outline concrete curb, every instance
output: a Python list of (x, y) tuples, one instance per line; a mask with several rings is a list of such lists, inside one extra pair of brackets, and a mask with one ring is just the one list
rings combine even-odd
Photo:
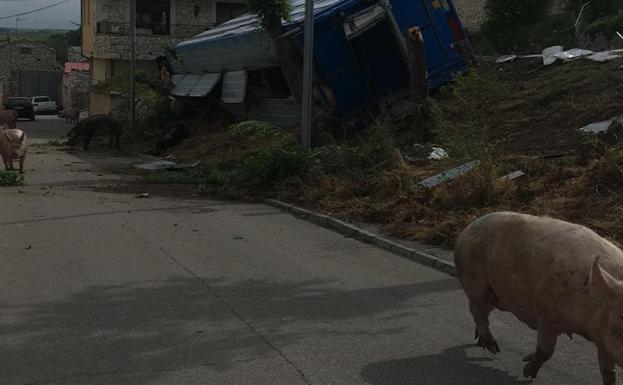
[(375, 246), (421, 264), (431, 267), (435, 269), (456, 277), (456, 269), (454, 264), (443, 260), (427, 253), (411, 248), (402, 245), (382, 237), (382, 236), (366, 231), (355, 226), (329, 216), (320, 214), (285, 203), (278, 200), (270, 199), (264, 201), (270, 205), (290, 213), (295, 217), (307, 220), (320, 226), (330, 229), (347, 236)]

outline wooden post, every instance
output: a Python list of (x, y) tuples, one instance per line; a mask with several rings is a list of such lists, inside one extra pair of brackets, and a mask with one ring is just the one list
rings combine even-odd
[(408, 56), (408, 67), (410, 78), (410, 88), (412, 100), (413, 116), (413, 126), (415, 133), (416, 139), (420, 141), (426, 141), (430, 139), (432, 125), (428, 103), (429, 92), (426, 54), (422, 32), (419, 27), (412, 27), (406, 33), (406, 37)]

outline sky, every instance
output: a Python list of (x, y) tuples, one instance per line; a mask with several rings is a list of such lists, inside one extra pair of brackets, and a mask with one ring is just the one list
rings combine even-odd
[[(73, 29), (78, 28), (69, 21), (80, 23), (80, 0), (70, 0), (69, 2), (35, 13), (19, 17), (26, 20), (19, 20), (19, 28), (34, 29)], [(40, 8), (59, 2), (60, 0), (0, 0), (0, 18)], [(0, 27), (15, 28), (16, 18), (10, 18), (12, 19), (0, 20)]]

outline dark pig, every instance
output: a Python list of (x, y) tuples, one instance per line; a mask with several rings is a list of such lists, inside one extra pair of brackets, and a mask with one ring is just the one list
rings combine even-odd
[(114, 142), (115, 148), (119, 149), (119, 142), (122, 131), (122, 127), (118, 120), (115, 119), (108, 115), (94, 115), (81, 121), (67, 134), (68, 139), (68, 145), (75, 146), (79, 140), (84, 140), (83, 150), (88, 150), (92, 138), (97, 135), (109, 135), (109, 148), (112, 148)]

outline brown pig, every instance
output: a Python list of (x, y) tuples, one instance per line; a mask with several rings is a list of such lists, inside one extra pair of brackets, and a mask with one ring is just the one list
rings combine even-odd
[(489, 328), (488, 314), (495, 309), (510, 312), (537, 332), (537, 350), (525, 358), (524, 376), (535, 378), (542, 365), (553, 356), (558, 336), (577, 334), (596, 344), (601, 374), (605, 385), (616, 384), (614, 365), (623, 366), (623, 253), (617, 246), (585, 227), (546, 217), (538, 217), (508, 212), (491, 213), (476, 220), (463, 231), (456, 242), (455, 259), (458, 275), (469, 301), (469, 306), (476, 325), (476, 336), (479, 345), (493, 353), (499, 352), (499, 347)]
[(9, 129), (14, 129), (16, 126), (18, 119), (18, 114), (16, 111), (12, 110), (1, 110), (0, 113), (0, 127), (3, 125), (7, 125), (8, 130)]

